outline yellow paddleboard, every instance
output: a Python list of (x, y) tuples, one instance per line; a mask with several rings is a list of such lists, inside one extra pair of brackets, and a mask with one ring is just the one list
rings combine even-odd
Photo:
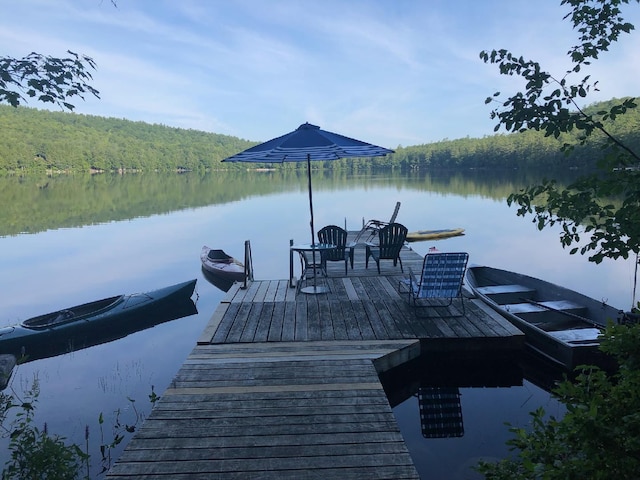
[(453, 229), (427, 230), (422, 230), (408, 233), (406, 239), (409, 242), (414, 242), (428, 240), (434, 240), (447, 238), (457, 236), (464, 235), (464, 228), (455, 228)]

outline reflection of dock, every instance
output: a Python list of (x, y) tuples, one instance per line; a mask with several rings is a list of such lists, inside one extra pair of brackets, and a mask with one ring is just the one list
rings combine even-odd
[(380, 378), (391, 406), (396, 407), (411, 397), (417, 397), (422, 435), (426, 438), (441, 438), (460, 437), (464, 435), (463, 415), (460, 388), (489, 388), (522, 386), (524, 377), (521, 362), (522, 355), (518, 352), (501, 351), (491, 355), (486, 352), (457, 352), (424, 353), (418, 358), (414, 359), (381, 374)]
[[(503, 319), (474, 300), (466, 300), (466, 317), (446, 318), (452, 313), (459, 313), (457, 304), (432, 310), (442, 317), (417, 319), (406, 298), (396, 290), (401, 269), (383, 261), (379, 276), (375, 268), (364, 269), (364, 252), (357, 250), (355, 268), (344, 275), (344, 263), (337, 262), (328, 264), (330, 294), (304, 295), (289, 287), (289, 279), (253, 282), (245, 291), (234, 285), (216, 310), (194, 349), (162, 397), (112, 469), (108, 478), (137, 478), (148, 475), (176, 478), (362, 478), (419, 479), (395, 419), (379, 375), (428, 352), (483, 352), (489, 349), (509, 355), (519, 352), (523, 344), (523, 335)], [(420, 268), (421, 257), (407, 248), (402, 253), (403, 265)]]
[(416, 396), (422, 387), (484, 388), (522, 386), (524, 376), (521, 363), (522, 355), (520, 351), (496, 351), (492, 353), (484, 351), (467, 352), (463, 351), (439, 352), (430, 353), (424, 349), (422, 355), (397, 367), (380, 374), (380, 378), (391, 406), (396, 407), (412, 396)]

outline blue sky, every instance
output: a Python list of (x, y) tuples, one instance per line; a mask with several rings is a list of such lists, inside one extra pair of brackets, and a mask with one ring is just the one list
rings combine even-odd
[[(22, 57), (32, 51), (60, 57), (68, 50), (90, 55), (98, 63), (93, 82), (102, 98), (76, 102), (77, 112), (207, 131), (261, 142), (288, 132), (307, 121), (329, 130), (391, 148), (465, 137), (492, 135), (495, 122), (489, 118), (490, 108), (483, 100), (498, 90), (510, 94), (523, 88), (516, 78), (499, 75), (496, 65), (485, 65), (479, 58), (479, 51), (503, 48), (540, 62), (545, 69), (561, 77), (570, 66), (566, 54), (577, 38), (558, 0), (447, 0), (117, 0), (117, 9), (107, 0), (0, 0), (0, 56)], [(600, 92), (588, 97), (586, 103), (640, 93), (640, 8), (633, 0), (626, 16), (639, 30), (627, 35), (587, 71), (599, 82)], [(31, 102), (30, 107), (45, 108), (43, 104)]]

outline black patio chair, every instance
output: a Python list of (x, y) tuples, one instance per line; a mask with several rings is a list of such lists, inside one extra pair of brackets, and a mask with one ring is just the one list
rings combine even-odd
[(380, 274), (380, 261), (386, 259), (393, 261), (394, 267), (400, 262), (401, 271), (404, 272), (400, 256), (400, 252), (405, 243), (408, 230), (404, 225), (397, 223), (392, 223), (378, 230), (378, 235), (379, 241), (378, 245), (366, 244), (366, 253), (365, 268), (368, 268), (369, 257), (372, 257), (376, 263), (378, 272)]
[(347, 231), (339, 226), (333, 225), (328, 225), (319, 230), (317, 234), (319, 243), (324, 244), (331, 244), (336, 246), (336, 249), (327, 250), (321, 252), (321, 264), (325, 272), (327, 271), (326, 264), (329, 261), (345, 261), (345, 275), (347, 275), (347, 266), (350, 259), (353, 264), (352, 255), (353, 257), (353, 249), (347, 247)]

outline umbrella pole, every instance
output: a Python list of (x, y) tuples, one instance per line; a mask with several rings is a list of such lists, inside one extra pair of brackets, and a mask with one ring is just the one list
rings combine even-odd
[(310, 165), (310, 153), (307, 156), (307, 161), (308, 183), (309, 200), (310, 210), (310, 220), (311, 238), (311, 242), (312, 246), (315, 243), (314, 238), (315, 229), (314, 228), (314, 215), (313, 211), (312, 192), (311, 168)]
[(310, 164), (310, 154), (307, 154), (308, 189), (309, 193), (310, 219), (311, 243), (313, 278), (313, 285), (301, 289), (302, 293), (316, 294), (329, 292), (328, 287), (317, 285), (317, 279), (316, 256), (318, 252), (317, 248), (313, 246), (316, 243), (314, 239), (315, 232), (312, 195), (311, 167)]
[[(310, 210), (310, 219), (311, 241), (311, 245), (313, 248), (314, 242), (315, 244), (314, 237), (315, 230), (314, 225), (314, 218), (312, 196), (312, 186), (311, 173), (310, 158), (310, 154), (307, 154), (307, 161), (308, 183), (309, 200)], [(313, 277), (313, 288), (315, 292), (317, 285), (317, 281), (316, 274), (317, 276), (316, 264), (316, 251), (312, 248), (312, 255)]]

